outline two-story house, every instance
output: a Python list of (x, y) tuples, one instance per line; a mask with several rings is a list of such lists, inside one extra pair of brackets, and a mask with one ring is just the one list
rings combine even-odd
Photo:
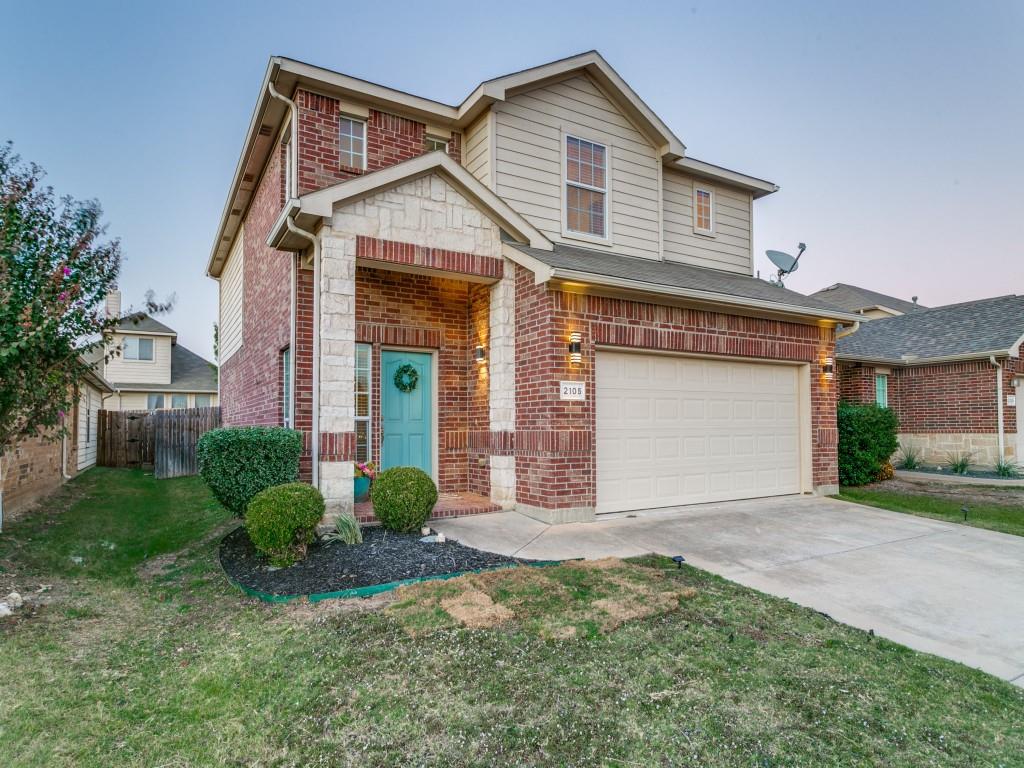
[[(111, 335), (103, 354), (97, 349), (97, 369), (113, 389), (113, 394), (104, 399), (103, 407), (110, 410), (158, 410), (216, 406), (218, 402), (217, 369), (213, 364), (180, 344), (174, 330), (145, 314), (134, 313), (121, 319)], [(121, 292), (114, 290), (107, 296), (106, 311), (110, 317), (121, 317)]]
[(502, 507), (551, 521), (587, 520), (600, 513), (783, 494), (834, 492), (837, 484), (834, 364), (835, 327), (857, 316), (754, 277), (751, 229), (755, 200), (778, 190), (773, 183), (693, 158), (683, 143), (595, 51), (483, 82), (459, 105), (448, 105), (289, 59), (273, 56), (266, 70), (206, 270), (220, 283), (221, 399), (225, 424), (290, 424), (307, 435), (302, 475), (321, 488), (332, 512), (352, 508), (353, 460), (419, 466), (434, 477), (442, 494), (481, 499), (486, 503), (455, 505), (452, 512)]

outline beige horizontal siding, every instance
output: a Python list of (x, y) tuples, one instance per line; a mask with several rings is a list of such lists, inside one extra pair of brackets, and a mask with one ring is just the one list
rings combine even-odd
[(244, 231), (240, 228), (233, 247), (224, 265), (219, 282), (219, 348), (220, 362), (223, 363), (241, 348), (243, 339), (244, 273), (244, 257), (242, 244), (244, 240)]
[(665, 168), (663, 175), (664, 193), (664, 249), (665, 259), (744, 274), (752, 274), (751, 245), (750, 194), (742, 191), (715, 185), (698, 184), (714, 190), (714, 237), (709, 237), (693, 233), (693, 189), (695, 178)]
[(491, 173), (490, 122), (493, 118), (490, 112), (486, 112), (466, 130), (463, 151), (463, 164), (476, 178), (489, 187), (493, 187)]
[(552, 240), (595, 247), (591, 240), (577, 240), (562, 234), (563, 132), (609, 145), (611, 172), (610, 206), (611, 248), (620, 253), (651, 258), (660, 258), (659, 212), (661, 191), (659, 187), (659, 159), (653, 146), (612, 103), (587, 76), (577, 76), (516, 95), (494, 106), (496, 193)]
[[(147, 410), (148, 404), (149, 392), (125, 392), (108, 398), (104, 404), (104, 408), (111, 410)], [(216, 407), (219, 403), (217, 393), (194, 393), (164, 392), (155, 389), (151, 394), (162, 394), (164, 398), (164, 409), (170, 409), (172, 405), (172, 396), (186, 394), (186, 407), (190, 408), (197, 407), (195, 398), (199, 395), (210, 395), (210, 407)]]
[(77, 432), (77, 470), (83, 470), (96, 464), (98, 412), (102, 405), (101, 392), (85, 382), (80, 389)]
[(141, 333), (138, 338), (153, 338), (153, 361), (133, 360), (125, 360), (123, 356), (123, 346), (126, 335), (118, 333), (113, 336), (110, 349), (116, 348), (117, 354), (106, 363), (104, 378), (113, 383), (169, 384), (171, 380), (171, 336), (147, 336)]

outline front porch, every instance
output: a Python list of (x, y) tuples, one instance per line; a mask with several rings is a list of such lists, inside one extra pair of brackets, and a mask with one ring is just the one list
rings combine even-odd
[[(501, 507), (482, 494), (470, 492), (450, 492), (439, 494), (437, 502), (431, 514), (430, 520), (436, 520), (490, 513), (500, 511)], [(377, 522), (371, 501), (355, 502), (354, 513), (357, 521), (362, 524), (373, 524)]]

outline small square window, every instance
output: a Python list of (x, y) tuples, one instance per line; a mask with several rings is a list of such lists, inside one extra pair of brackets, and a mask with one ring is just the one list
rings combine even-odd
[(712, 234), (714, 225), (713, 208), (713, 191), (705, 188), (697, 187), (694, 190), (694, 231), (705, 234)]
[(448, 152), (448, 141), (445, 139), (429, 136), (425, 138), (425, 152), (440, 151)]
[(147, 402), (147, 408), (151, 410), (164, 409), (164, 394), (151, 394), (148, 395)]
[(130, 337), (126, 337), (123, 343), (123, 355), (125, 360), (140, 361), (153, 361), (153, 338)]
[(353, 168), (366, 169), (366, 126), (365, 122), (349, 118), (343, 117), (340, 120), (339, 152), (341, 165)]
[(184, 394), (173, 394), (171, 400), (171, 409), (186, 409), (188, 406), (188, 397)]

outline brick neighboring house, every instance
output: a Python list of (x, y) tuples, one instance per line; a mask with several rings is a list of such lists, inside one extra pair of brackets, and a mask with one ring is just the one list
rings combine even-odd
[[(218, 386), (216, 366), (180, 344), (173, 329), (143, 313), (133, 313), (121, 319), (112, 334), (104, 356), (98, 349), (94, 357), (99, 370), (114, 389), (114, 395), (104, 402), (107, 410), (154, 410), (218, 406)], [(106, 310), (109, 317), (121, 317), (121, 295), (115, 289), (107, 297)]]
[(597, 53), (591, 52), (484, 82), (458, 106), (451, 106), (285, 58), (270, 59), (206, 269), (220, 283), (220, 394), (225, 424), (289, 424), (305, 434), (302, 476), (321, 487), (332, 514), (353, 509), (353, 460), (420, 466), (434, 477), (444, 498), (435, 515), (511, 507), (547, 521), (591, 520), (596, 513), (790, 493), (833, 492), (836, 488), (836, 388), (831, 371), (836, 327), (859, 316), (754, 278), (751, 230), (754, 200), (778, 190), (775, 184), (692, 158), (678, 138)]
[(1024, 394), (1024, 369), (1020, 357), (1024, 333), (1024, 297), (1012, 295), (922, 310), (862, 324), (858, 330), (839, 339), (836, 346), (840, 398), (854, 402), (877, 402), (893, 409), (900, 421), (900, 443), (919, 447), (927, 464), (945, 464), (950, 453), (972, 452), (976, 464), (992, 467), (999, 457), (1021, 464), (1024, 459), (1024, 432), (1019, 428), (1017, 402)]
[(837, 283), (809, 295), (847, 311), (863, 315), (865, 319), (879, 319), (901, 315), (927, 308), (917, 303), (917, 296), (909, 301), (860, 287), (842, 283)]
[(113, 391), (108, 383), (97, 373), (89, 371), (78, 385), (73, 411), (66, 415), (70, 434), (62, 440), (48, 440), (38, 436), (21, 440), (0, 457), (2, 461), (0, 491), (0, 529), (6, 517), (8, 522), (17, 517), (68, 479), (95, 465), (97, 446), (97, 413), (103, 406), (103, 399)]

